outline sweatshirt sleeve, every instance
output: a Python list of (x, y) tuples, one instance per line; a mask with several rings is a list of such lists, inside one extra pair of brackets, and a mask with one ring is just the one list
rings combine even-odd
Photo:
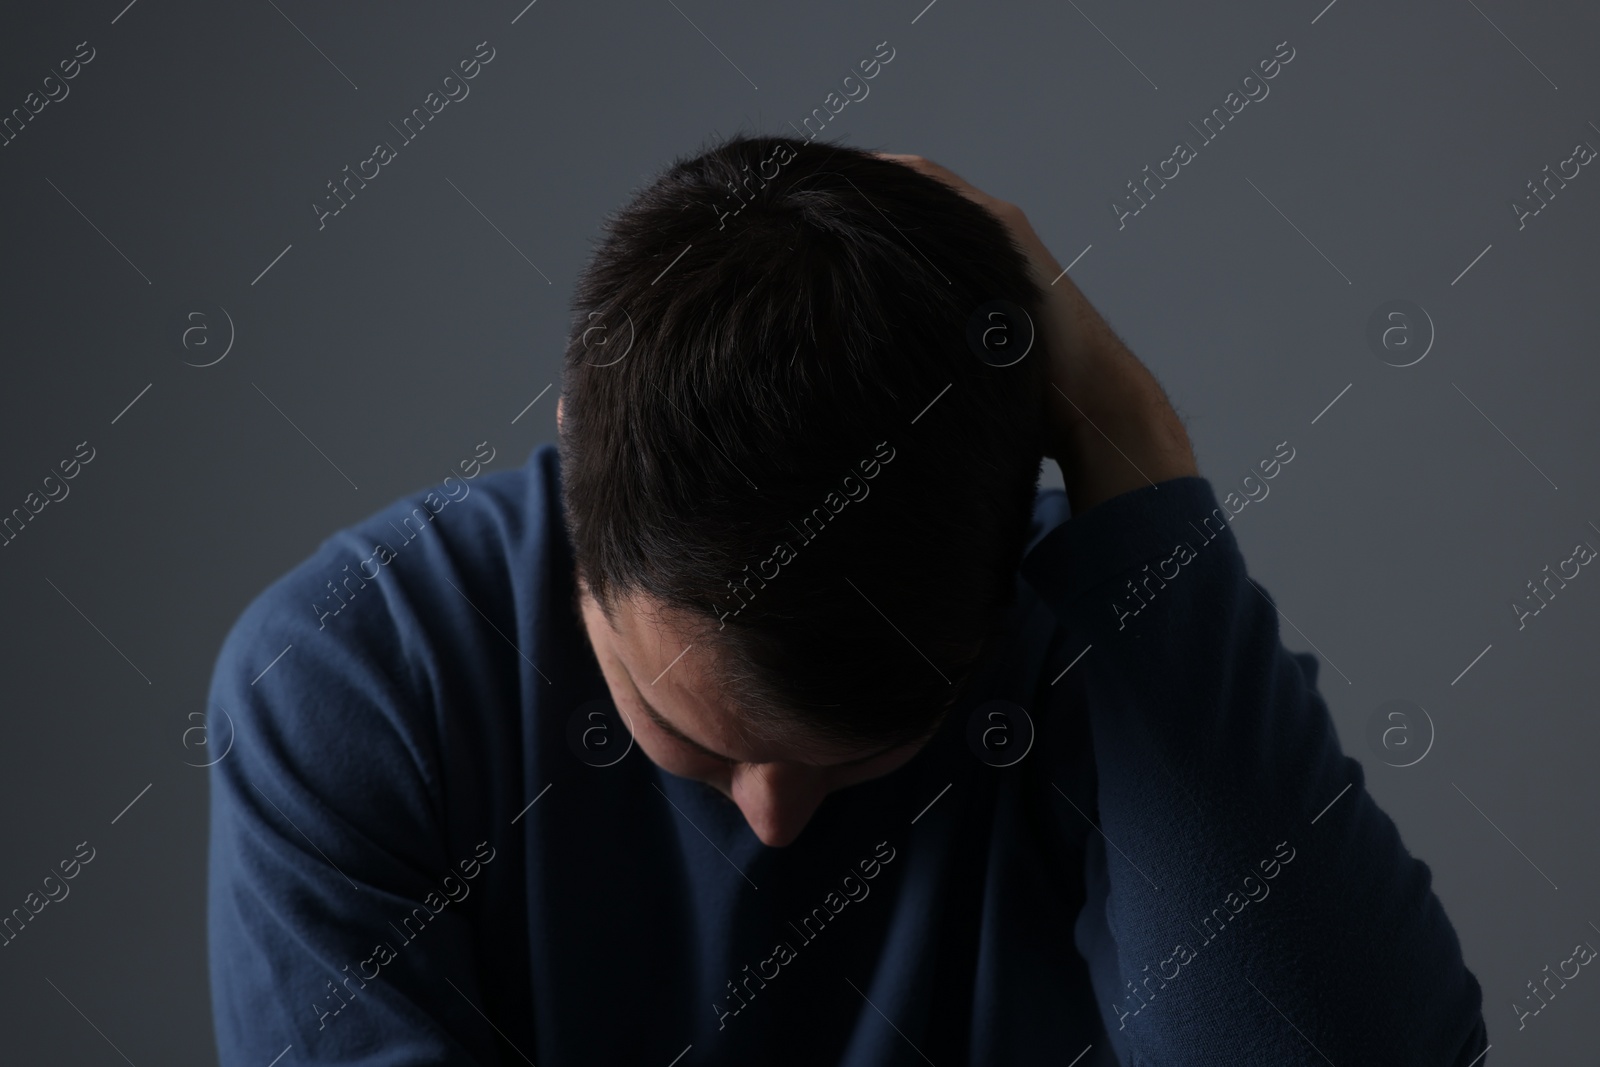
[(318, 564), (339, 570), (326, 551), (275, 583), (243, 612), (223, 643), (210, 684), (206, 743), (212, 751), (208, 872), (208, 950), (216, 1042), (222, 1067), (322, 1064), (404, 1067), (500, 1064), (469, 931), (474, 895), (493, 874), (493, 847), (445, 843), (429, 705), (406, 662), (405, 635), (373, 591), (336, 618), (317, 619)]
[(1057, 616), (1062, 662), (1082, 654), (1069, 673), (1092, 736), (1093, 781), (1057, 778), (1066, 815), (1093, 822), (1085, 858), (1086, 902), (1074, 930), (1112, 1047), (1122, 1065), (1357, 1064), (1481, 1065), (1487, 1041), (1479, 984), (1464, 964), (1456, 935), (1431, 887), (1431, 871), (1405, 849), (1395, 825), (1366, 792), (1361, 763), (1343, 754), (1317, 681), (1319, 658), (1283, 648), (1275, 603), (1251, 578), (1209, 480), (1191, 475), (1113, 497), (1047, 532), (1025, 556), (1021, 574)]

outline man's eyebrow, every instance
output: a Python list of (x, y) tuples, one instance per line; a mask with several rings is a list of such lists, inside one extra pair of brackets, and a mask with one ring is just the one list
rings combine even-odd
[[(644, 696), (630, 676), (629, 680), (634, 690), (635, 695), (646, 714), (656, 726), (675, 739), (706, 756), (730, 764), (740, 762), (719, 753), (713, 751), (688, 737), (662, 716)], [(823, 766), (832, 767), (848, 767), (867, 763), (905, 746), (909, 742), (900, 742), (867, 756)]]
[(707, 756), (731, 764), (737, 761), (709, 749), (690, 738), (668, 721), (645, 698), (630, 678), (630, 683), (633, 687), (635, 695), (646, 714), (656, 726), (673, 738)]

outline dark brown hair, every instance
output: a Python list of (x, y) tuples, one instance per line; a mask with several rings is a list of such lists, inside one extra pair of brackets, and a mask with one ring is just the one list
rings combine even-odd
[(579, 580), (611, 619), (621, 599), (637, 593), (672, 615), (716, 656), (719, 695), (758, 733), (857, 746), (915, 739), (934, 727), (959, 692), (1012, 599), (1041, 467), (1045, 354), (1040, 343), (1014, 366), (992, 366), (968, 344), (974, 313), (994, 300), (1008, 300), (1038, 323), (1043, 297), (1022, 253), (996, 218), (943, 183), (859, 149), (791, 138), (740, 136), (675, 162), (605, 222), (603, 238), (575, 288), (573, 329), (565, 354), (561, 439), (563, 505)]

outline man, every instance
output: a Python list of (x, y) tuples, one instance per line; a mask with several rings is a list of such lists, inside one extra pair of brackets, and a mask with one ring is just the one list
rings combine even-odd
[[(558, 414), (561, 444), (475, 482), (402, 500), (333, 537), (250, 604), (223, 644), (210, 697), (238, 723), (234, 751), (214, 766), (209, 921), (215, 1025), (224, 1063), (467, 1064), (1475, 1064), (1487, 1047), (1480, 992), (1429, 881), (1338, 746), (1311, 655), (1283, 649), (1274, 605), (1248, 578), (1228, 521), (1163, 390), (1066, 277), (1021, 213), (926, 160), (785, 139), (738, 137), (675, 164), (616, 215), (579, 286)], [(1036, 490), (1041, 456), (1060, 464), (1066, 492)]]

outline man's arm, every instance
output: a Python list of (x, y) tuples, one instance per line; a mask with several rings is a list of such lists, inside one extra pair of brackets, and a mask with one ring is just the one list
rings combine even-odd
[(1361, 764), (1341, 752), (1326, 704), (1316, 687), (1318, 660), (1283, 648), (1275, 606), (1252, 580), (1208, 480), (1191, 475), (1129, 490), (1060, 525), (1040, 539), (1024, 562), (1022, 574), (1057, 615), (1069, 656), (1083, 655), (1061, 684), (1075, 686), (1087, 721), (1096, 778), (1092, 791), (1060, 780), (1062, 817), (1093, 821), (1085, 857), (1086, 899), (1075, 929), (1112, 1045), (1122, 1064), (1473, 1064), (1486, 1045), (1479, 986), (1466, 966), (1425, 864), (1409, 855), (1394, 824), (1366, 792)]
[(311, 607), (323, 573), (334, 574), (363, 542), (344, 532), (256, 599), (233, 626), (217, 659), (209, 694), (208, 742), (228, 752), (212, 766), (208, 901), (208, 950), (216, 1040), (224, 1067), (267, 1064), (291, 1048), (282, 1063), (408, 1067), (499, 1063), (494, 1034), (478, 1008), (485, 1003), (471, 919), (499, 868), (489, 826), (465, 843), (447, 841), (430, 709), (417, 695), (403, 640), (388, 621), (386, 594), (370, 590), (319, 630)]
[(1053, 609), (1080, 662), (1073, 673), (1089, 721), (1097, 783), (1082, 815), (1095, 823), (1086, 857), (1087, 901), (1075, 929), (1113, 1046), (1123, 1064), (1475, 1064), (1487, 1045), (1479, 985), (1465, 966), (1425, 864), (1408, 854), (1393, 823), (1365, 791), (1361, 764), (1341, 752), (1325, 702), (1315, 687), (1318, 660), (1282, 647), (1275, 604), (1251, 579), (1211, 484), (1199, 476), (1187, 435), (1158, 384), (1063, 273), (1015, 206), (994, 200), (920, 157), (895, 157), (949, 183), (996, 213), (1025, 252), (1048, 300), (1041, 332), (1050, 360), (1048, 453), (1060, 463), (1074, 516), (1040, 539), (1023, 563), (1023, 575)]

